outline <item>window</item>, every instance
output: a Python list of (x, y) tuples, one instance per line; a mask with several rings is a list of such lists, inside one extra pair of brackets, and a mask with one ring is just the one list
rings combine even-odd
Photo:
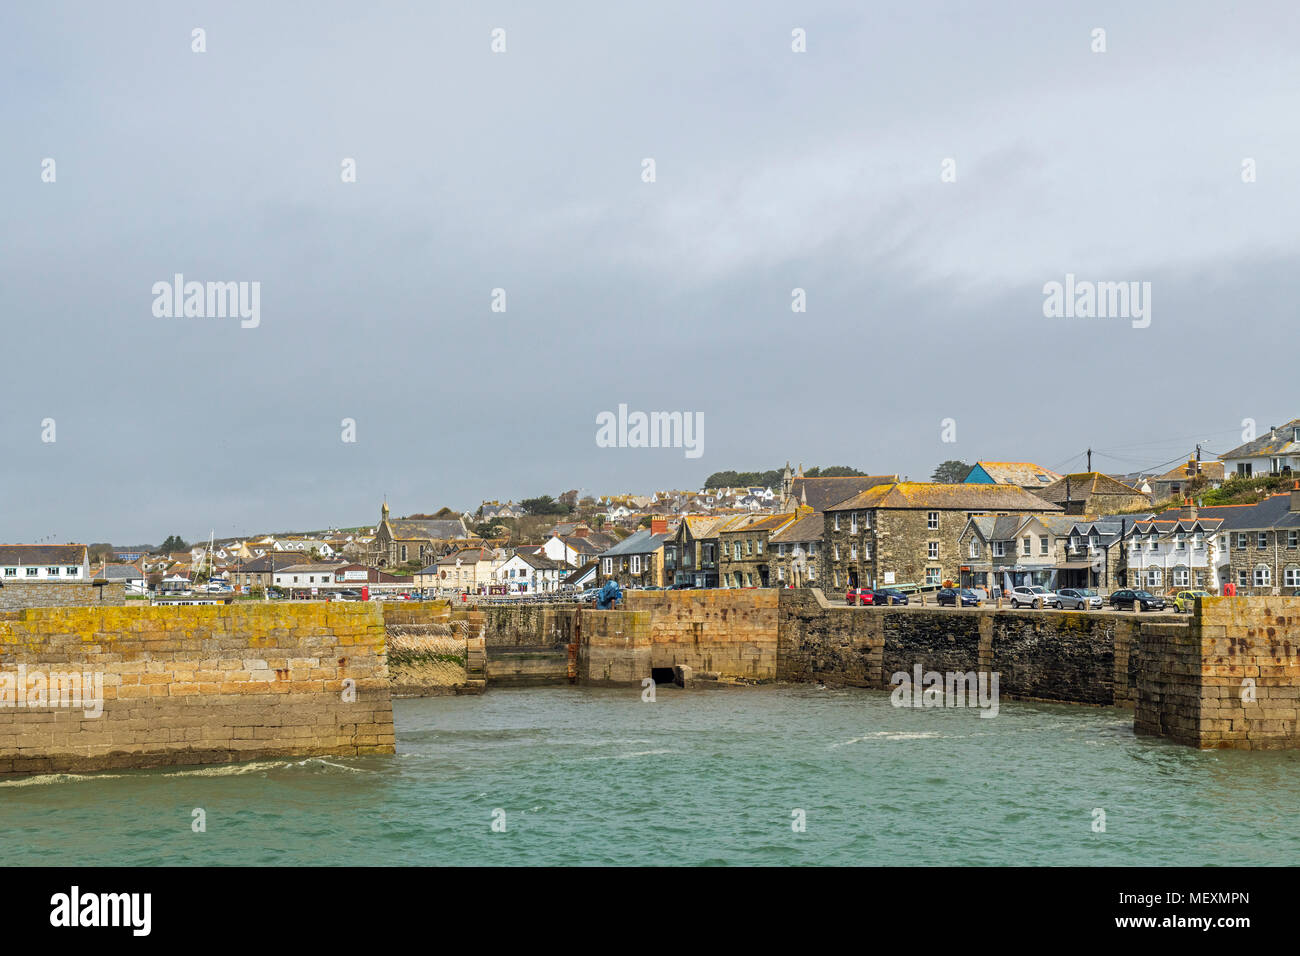
[(869, 530), (872, 526), (872, 511), (863, 512), (863, 527)]
[(833, 531), (840, 531), (839, 515), (838, 513), (835, 513), (833, 517)]
[(1294, 549), (1300, 546), (1300, 531), (1294, 530), (1289, 530), (1287, 536), (1287, 543), (1286, 547), (1289, 549)]
[(1162, 579), (1162, 572), (1160, 568), (1149, 568), (1146, 574), (1146, 585), (1149, 587), (1160, 587)]
[(1238, 463), (1236, 467), (1238, 476), (1248, 478), (1252, 476), (1252, 465), (1249, 463)]
[(53, 577), (59, 576), (60, 572), (60, 567), (47, 567), (47, 575)]
[(838, 545), (837, 544), (833, 546), (833, 560), (837, 562), (840, 560), (840, 554)]
[(733, 542), (733, 560), (739, 560), (741, 556), (740, 553), (740, 545), (739, 541), (735, 541), (737, 542)]
[(1267, 587), (1271, 585), (1271, 569), (1265, 565), (1258, 565), (1255, 570), (1254, 575), (1254, 583), (1256, 587)]
[(1159, 543), (1159, 537), (1156, 532), (1152, 532), (1149, 536), (1149, 550), (1154, 551), (1158, 549)]
[(928, 542), (928, 550), (927, 555), (929, 559), (934, 560), (939, 558), (939, 543), (935, 541)]
[(809, 541), (807, 547), (807, 552), (809, 556), (815, 555), (817, 546), (817, 542), (813, 541)]
[(939, 524), (939, 512), (935, 511), (936, 512), (929, 512), (927, 516), (927, 526), (928, 530), (938, 530)]
[(1286, 587), (1300, 587), (1300, 567), (1296, 566), (1289, 566), (1285, 569), (1284, 576), (1284, 583)]
[(65, 568), (65, 575), (70, 576), (78, 576), (80, 572), (80, 568), (73, 566), (69, 566)]
[(4, 570), (4, 576), (9, 577), (16, 576), (17, 572), (17, 567), (6, 567)]
[(778, 567), (777, 572), (777, 581), (785, 581), (785, 571), (784, 567)]
[[(606, 574), (611, 574), (613, 570), (613, 558), (603, 558), (603, 572)], [(513, 577), (513, 570), (510, 572)]]
[(407, 559), (407, 546), (403, 545), (400, 548), (401, 559), (404, 563)]
[(996, 540), (992, 542), (992, 552), (994, 557), (1003, 557), (1005, 553), (1004, 546), (1004, 542), (1000, 540)]
[(635, 574), (639, 574), (641, 570), (641, 560), (639, 555), (637, 556), (632, 556), (631, 561), (631, 573)]
[(1195, 586), (1198, 588), (1204, 588), (1206, 584), (1206, 571), (1203, 569), (1197, 569), (1195, 572)]
[(1040, 548), (1039, 554), (1045, 556), (1049, 554), (1049, 539), (1047, 535), (1042, 535), (1039, 540)]
[(1172, 570), (1172, 584), (1176, 587), (1187, 587), (1189, 583), (1189, 570), (1185, 568), (1176, 568)]
[(35, 567), (25, 567), (25, 573), (27, 577), (34, 577), (38, 576), (39, 569)]
[(855, 512), (850, 515), (850, 533), (855, 535), (858, 531), (858, 513)]
[(1032, 541), (1031, 537), (1027, 536), (1022, 539), (1022, 554), (1025, 556), (1030, 556), (1032, 549)]
[(872, 558), (872, 544), (869, 540), (864, 543), (864, 559), (869, 560)]
[(1265, 550), (1267, 547), (1267, 532), (1257, 532), (1257, 550)]
[(970, 558), (975, 559), (979, 558), (980, 554), (980, 549), (978, 539), (972, 538), (970, 542), (969, 553)]
[(783, 542), (778, 545), (778, 555), (782, 557), (786, 556), (786, 546)]
[(807, 570), (808, 578), (810, 581), (815, 579), (816, 570), (815, 566), (810, 565)]
[(1098, 548), (1100, 541), (1099, 536), (1095, 531), (1089, 534), (1089, 549), (1094, 550)]
[(941, 569), (937, 567), (930, 567), (926, 569), (926, 585), (935, 585), (940, 583), (940, 579)]
[(858, 549), (856, 544), (852, 544), (850, 548), (850, 561), (856, 561), (858, 556)]
[(1247, 534), (1243, 532), (1239, 532), (1237, 535), (1237, 539), (1236, 548), (1239, 550), (1244, 550), (1248, 548), (1247, 539)]

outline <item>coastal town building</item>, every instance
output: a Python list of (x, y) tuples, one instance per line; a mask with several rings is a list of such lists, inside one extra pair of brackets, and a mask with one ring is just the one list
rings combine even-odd
[(453, 550), (470, 545), (472, 536), (466, 528), (462, 518), (390, 518), (389, 508), (386, 502), (381, 506), (381, 519), (371, 545), (371, 563), (380, 567), (392, 567), (418, 560), (423, 567)]
[(1030, 462), (1003, 462), (981, 461), (975, 464), (965, 479), (965, 483), (998, 484), (1008, 484), (1018, 486), (1026, 490), (1035, 492), (1048, 486), (1064, 476), (1037, 464)]
[(87, 546), (79, 544), (54, 545), (50, 544), (0, 544), (0, 584), (11, 581), (34, 582), (85, 582), (89, 580), (89, 559)]
[(824, 514), (812, 512), (798, 515), (795, 519), (773, 533), (768, 543), (771, 563), (776, 576), (769, 584), (778, 587), (814, 587), (818, 585), (817, 570), (819, 559), (818, 551), (824, 532)]
[(665, 527), (657, 533), (655, 528), (639, 530), (601, 554), (599, 580), (601, 584), (610, 579), (616, 580), (622, 588), (665, 587), (664, 547), (669, 538)]
[(769, 544), (771, 535), (794, 522), (797, 517), (792, 514), (746, 516), (729, 521), (717, 529), (719, 541), (719, 579), (721, 587), (771, 587), (775, 576), (772, 571), (771, 552)]
[(664, 544), (665, 577), (670, 585), (687, 585), (700, 588), (715, 587), (719, 584), (718, 548), (719, 544), (716, 529), (731, 519), (726, 517), (707, 515), (686, 515), (681, 518), (676, 530)]
[(1247, 478), (1263, 475), (1278, 475), (1286, 473), (1300, 473), (1300, 417), (1282, 425), (1270, 428), (1268, 432), (1219, 456), (1229, 474)]
[(825, 510), (820, 576), (823, 587), (932, 586), (959, 579), (961, 565), (965, 563), (959, 540), (969, 518), (979, 515), (1030, 513), (1060, 513), (1060, 507), (1014, 485), (899, 482), (877, 486)]
[(1150, 507), (1151, 499), (1139, 489), (1124, 484), (1107, 475), (1096, 472), (1086, 472), (1067, 475), (1035, 493), (1044, 500), (1060, 506), (1066, 514), (1081, 516), (1112, 514), (1128, 510)]

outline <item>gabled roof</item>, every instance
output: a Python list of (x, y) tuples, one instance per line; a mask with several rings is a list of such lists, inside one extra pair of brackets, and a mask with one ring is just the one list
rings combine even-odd
[(1023, 487), (1032, 486), (1046, 487), (1063, 476), (1032, 462), (1002, 462), (980, 461), (975, 463), (965, 481), (969, 482), (977, 470), (982, 470), (994, 483), (1018, 485)]
[(665, 534), (661, 535), (652, 534), (647, 528), (635, 533), (602, 553), (601, 557), (611, 557), (627, 555), (652, 553), (660, 548), (669, 537)]
[(388, 523), (394, 539), (413, 540), (445, 540), (469, 537), (461, 518), (453, 519), (389, 519)]
[(1211, 480), (1222, 480), (1225, 475), (1225, 467), (1222, 461), (1201, 461), (1189, 460), (1152, 479), (1156, 481), (1181, 481), (1189, 479), (1199, 474)]
[(1014, 485), (985, 484), (897, 482), (871, 488), (826, 510), (830, 512), (863, 509), (924, 509), (978, 511), (1059, 511), (1061, 507)]
[(796, 543), (822, 539), (824, 531), (824, 514), (817, 512), (800, 516), (789, 524), (773, 533), (770, 539), (772, 543)]
[(1253, 441), (1245, 443), (1219, 456), (1220, 460), (1229, 460), (1274, 455), (1283, 455), (1300, 454), (1300, 443), (1295, 441), (1295, 429), (1300, 427), (1300, 418), (1296, 418), (1257, 438)]

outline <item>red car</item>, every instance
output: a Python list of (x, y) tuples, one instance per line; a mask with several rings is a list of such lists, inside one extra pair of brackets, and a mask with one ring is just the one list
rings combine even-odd
[(872, 589), (868, 588), (849, 588), (846, 594), (846, 604), (851, 606), (859, 604), (865, 606), (874, 604), (874, 593)]

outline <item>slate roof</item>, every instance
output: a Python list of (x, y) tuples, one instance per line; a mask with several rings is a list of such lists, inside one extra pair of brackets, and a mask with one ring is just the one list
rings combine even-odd
[(130, 564), (113, 563), (108, 565), (100, 571), (98, 575), (110, 581), (143, 579), (145, 575), (137, 568)]
[(897, 482), (899, 475), (887, 475), (832, 477), (822, 478), (796, 477), (792, 479), (790, 498), (801, 503), (806, 499), (806, 503), (817, 512), (823, 512), (829, 508), (875, 486)]
[(922, 509), (980, 511), (1059, 511), (1061, 507), (1014, 485), (987, 484), (896, 482), (871, 488), (825, 510), (834, 511), (865, 509)]
[(1108, 475), (1097, 472), (1071, 474), (1063, 477), (1035, 494), (1049, 502), (1063, 502), (1067, 500), (1067, 484), (1069, 499), (1075, 501), (1086, 500), (1097, 495), (1106, 496), (1142, 496), (1142, 492), (1132, 486), (1121, 483)]
[(1296, 428), (1300, 427), (1300, 417), (1286, 423), (1250, 442), (1245, 443), (1219, 456), (1220, 460), (1227, 460), (1275, 455), (1287, 455), (1300, 454), (1300, 443), (1294, 440)]
[(0, 565), (80, 565), (86, 557), (87, 550), (85, 545), (10, 544), (0, 546)]
[[(1156, 481), (1180, 481), (1194, 477), (1197, 473), (1197, 464), (1194, 460), (1183, 463), (1152, 479)], [(1203, 461), (1199, 463), (1200, 469), (1199, 473), (1210, 480), (1222, 480), (1225, 476), (1225, 467), (1222, 461)]]
[(771, 543), (796, 543), (822, 539), (824, 529), (824, 514), (817, 512), (800, 517), (785, 527), (775, 532), (771, 537)]
[(667, 534), (653, 535), (647, 528), (635, 533), (602, 553), (601, 557), (613, 557), (617, 556), (652, 553), (660, 548), (669, 537)]
[(1056, 480), (1060, 479), (1062, 475), (1032, 462), (1001, 462), (979, 461), (971, 468), (980, 467), (997, 483), (1025, 486), (1037, 486), (1046, 487)]
[(390, 519), (388, 523), (394, 538), (402, 540), (443, 540), (464, 538), (468, 536), (462, 519)]

